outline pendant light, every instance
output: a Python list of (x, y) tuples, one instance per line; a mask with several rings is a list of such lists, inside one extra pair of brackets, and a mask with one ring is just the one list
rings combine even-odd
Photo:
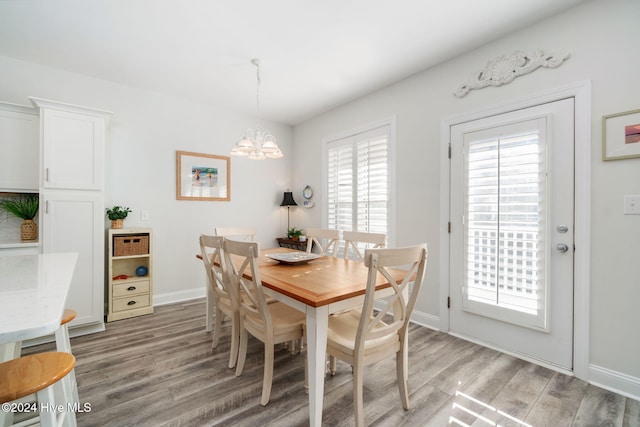
[(244, 135), (234, 146), (230, 154), (236, 156), (247, 157), (253, 160), (262, 160), (266, 158), (282, 158), (283, 154), (278, 145), (275, 137), (267, 131), (261, 129), (259, 96), (260, 94), (260, 68), (262, 61), (256, 58), (250, 61), (256, 67), (257, 83), (257, 88), (256, 105), (258, 121), (257, 126), (255, 131), (250, 128), (245, 131)]

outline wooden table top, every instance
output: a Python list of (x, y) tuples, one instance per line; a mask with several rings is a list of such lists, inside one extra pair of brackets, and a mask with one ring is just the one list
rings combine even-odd
[[(313, 307), (318, 307), (360, 295), (364, 295), (366, 286), (368, 271), (363, 262), (327, 256), (315, 259), (303, 264), (292, 265), (282, 264), (265, 256), (269, 253), (280, 253), (293, 251), (285, 247), (261, 250), (259, 260), (259, 270), (263, 286), (274, 290)], [(381, 289), (389, 287), (387, 280), (379, 274), (376, 289)], [(406, 272), (397, 269), (396, 280), (401, 281)]]

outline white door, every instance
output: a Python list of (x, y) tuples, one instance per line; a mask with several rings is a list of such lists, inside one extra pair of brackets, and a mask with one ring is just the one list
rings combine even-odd
[(570, 98), (451, 126), (451, 188), (450, 211), (451, 224), (450, 261), (450, 333), (533, 360), (571, 370), (573, 358), (574, 146), (574, 98)]

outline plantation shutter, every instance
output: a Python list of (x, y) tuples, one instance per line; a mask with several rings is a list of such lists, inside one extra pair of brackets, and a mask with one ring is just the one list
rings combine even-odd
[(389, 138), (390, 126), (389, 125), (327, 143), (327, 228), (349, 231), (388, 233), (389, 201)]

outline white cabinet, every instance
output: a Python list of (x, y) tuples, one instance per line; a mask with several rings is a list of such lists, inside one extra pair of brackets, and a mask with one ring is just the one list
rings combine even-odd
[(78, 106), (64, 104), (32, 97), (31, 101), (40, 108), (41, 114), (42, 166), (42, 188), (97, 190), (102, 190), (104, 185), (104, 167), (105, 133), (110, 113)]
[(5, 103), (0, 103), (0, 191), (31, 192), (37, 192), (39, 185), (39, 119), (37, 110), (28, 107)]
[(78, 317), (70, 324), (79, 333), (104, 330), (104, 220), (105, 216), (103, 187), (104, 183), (104, 155), (106, 130), (111, 113), (104, 111), (35, 98), (29, 98), (39, 110), (40, 120), (40, 203), (40, 237), (43, 253), (62, 252), (78, 252), (78, 258), (67, 302), (68, 307), (77, 311)]
[(67, 307), (75, 310), (78, 314), (71, 326), (95, 324), (98, 330), (104, 328), (103, 320), (104, 312), (104, 208), (103, 195), (99, 192), (43, 191), (41, 195), (42, 218), (40, 230), (43, 253), (68, 252), (78, 252), (78, 258), (67, 300)]

